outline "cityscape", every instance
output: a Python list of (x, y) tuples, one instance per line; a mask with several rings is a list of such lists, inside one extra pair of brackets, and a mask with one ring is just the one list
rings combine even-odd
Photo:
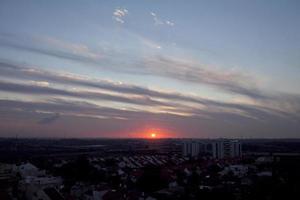
[(227, 139), (21, 139), (15, 138), (13, 139), (1, 139), (0, 158), (0, 194), (1, 199), (42, 199), (46, 200), (67, 199), (97, 200), (102, 199), (136, 199), (140, 200), (167, 199), (272, 199), (292, 198), (299, 194), (300, 140), (276, 139), (278, 140), (264, 139), (237, 140)]
[(294, 0), (187, 0), (110, 0), (54, 0), (50, 1), (30, 0), (23, 1), (11, 0), (0, 0), (0, 200), (221, 200), (266, 200), (299, 199), (300, 193), (300, 1)]

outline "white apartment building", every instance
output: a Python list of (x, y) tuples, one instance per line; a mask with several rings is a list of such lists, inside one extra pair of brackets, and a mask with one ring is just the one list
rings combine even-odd
[(221, 139), (220, 140), (214, 141), (212, 144), (212, 156), (215, 158), (221, 158), (236, 157), (240, 157), (242, 154), (242, 147), (241, 143), (237, 140), (233, 140)]

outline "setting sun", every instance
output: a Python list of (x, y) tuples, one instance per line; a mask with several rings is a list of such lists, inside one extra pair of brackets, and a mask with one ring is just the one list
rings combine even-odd
[(156, 136), (156, 133), (151, 133), (151, 138), (156, 138), (157, 134)]

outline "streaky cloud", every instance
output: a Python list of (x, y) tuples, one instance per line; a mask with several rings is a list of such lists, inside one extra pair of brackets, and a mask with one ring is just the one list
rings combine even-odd
[[(74, 137), (74, 133), (82, 134), (82, 131), (86, 133), (87, 129), (97, 133), (97, 135), (108, 136), (107, 134), (112, 134), (112, 130), (126, 134), (134, 127), (137, 128), (145, 127), (150, 124), (160, 127), (167, 127), (174, 134), (184, 132), (184, 137), (193, 137), (197, 136), (208, 137), (219, 137), (226, 133), (230, 137), (247, 137), (255, 135), (262, 137), (280, 137), (283, 131), (287, 131), (289, 136), (297, 136), (299, 127), (299, 123), (294, 122), (287, 119), (265, 113), (259, 113), (262, 117), (267, 119), (260, 122), (242, 117), (233, 113), (222, 112), (212, 113), (207, 112), (210, 118), (195, 115), (189, 116), (182, 116), (166, 113), (160, 113), (160, 114), (148, 112), (141, 110), (137, 111), (102, 107), (82, 101), (68, 101), (57, 99), (50, 99), (46, 102), (7, 100), (0, 100), (0, 110), (8, 114), (0, 116), (0, 126), (5, 132), (9, 129), (8, 133), (16, 133), (20, 128), (23, 123), (27, 123), (22, 128), (23, 132), (31, 131), (31, 134), (42, 134), (35, 131), (44, 130), (37, 127), (33, 130), (27, 128), (28, 125), (35, 126), (33, 123), (40, 125), (39, 121), (43, 121), (44, 119), (53, 117), (59, 112), (61, 123), (65, 126), (71, 126), (66, 130), (56, 131), (55, 134), (71, 133)], [(55, 130), (58, 124), (52, 123), (48, 130)], [(72, 125), (68, 124), (67, 118), (71, 119)], [(20, 125), (12, 127), (12, 123)], [(114, 126), (114, 124), (122, 124), (122, 126)], [(22, 124), (19, 123), (20, 119)]]
[[(239, 103), (231, 103), (206, 99), (194, 96), (188, 96), (180, 93), (170, 92), (164, 92), (142, 87), (139, 86), (87, 78), (70, 74), (64, 74), (24, 67), (12, 63), (0, 62), (0, 71), (3, 76), (26, 80), (34, 80), (29, 82), (35, 84), (20, 84), (0, 81), (0, 90), (8, 92), (49, 96), (58, 96), (78, 98), (88, 100), (97, 100), (111, 102), (119, 102), (129, 104), (150, 107), (160, 107), (161, 111), (172, 113), (180, 113), (189, 115), (193, 115), (209, 117), (209, 113), (230, 113), (244, 117), (259, 120), (263, 120), (262, 116), (271, 115), (293, 119), (298, 119), (297, 111), (300, 107), (300, 98), (296, 96), (288, 96), (285, 98), (277, 96), (271, 96), (259, 97), (257, 105), (251, 105)], [(109, 91), (109, 93), (97, 92), (90, 92), (81, 90), (77, 91), (56, 88), (34, 83), (36, 82), (62, 84), (70, 87), (75, 86), (93, 88)], [(111, 92), (116, 93), (111, 95)]]
[(49, 117), (46, 117), (38, 121), (39, 124), (50, 124), (54, 122), (60, 118), (60, 114), (58, 113), (55, 114)]
[[(89, 51), (83, 53), (74, 51), (71, 47), (78, 49), (77, 45), (73, 45), (69, 44), (66, 48), (65, 42), (55, 39), (53, 44), (52, 40), (47, 37), (41, 37), (37, 38), (33, 37), (29, 37), (29, 40), (38, 41), (38, 43), (47, 44), (48, 47), (43, 47), (40, 45), (34, 45), (23, 42), (18, 35), (14, 35), (0, 34), (0, 45), (16, 49), (68, 60), (82, 63), (98, 67), (102, 69), (109, 70), (114, 72), (132, 74), (157, 76), (170, 78), (176, 80), (198, 84), (202, 84), (213, 87), (228, 93), (247, 96), (253, 98), (259, 98), (264, 97), (256, 86), (257, 84), (255, 77), (243, 73), (226, 71), (218, 69), (214, 70), (197, 62), (191, 62), (184, 59), (180, 59), (164, 55), (165, 54), (152, 55), (144, 57), (135, 56), (126, 66), (115, 59), (118, 57), (122, 57), (122, 53), (117, 53), (112, 49), (108, 52), (101, 52), (101, 56), (94, 56), (100, 53)], [(156, 48), (161, 48), (161, 45), (155, 45), (151, 43)], [(107, 63), (113, 63), (110, 67), (106, 67)], [(132, 35), (136, 37), (140, 40), (140, 36)], [(57, 45), (57, 43), (61, 43), (65, 45)], [(145, 42), (146, 40), (141, 40)]]

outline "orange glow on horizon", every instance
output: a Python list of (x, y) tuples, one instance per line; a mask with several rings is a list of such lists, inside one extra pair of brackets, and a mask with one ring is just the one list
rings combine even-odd
[(169, 138), (174, 137), (174, 133), (172, 133), (167, 130), (160, 128), (153, 128), (146, 127), (132, 133), (129, 137), (136, 138), (153, 139), (158, 139)]

